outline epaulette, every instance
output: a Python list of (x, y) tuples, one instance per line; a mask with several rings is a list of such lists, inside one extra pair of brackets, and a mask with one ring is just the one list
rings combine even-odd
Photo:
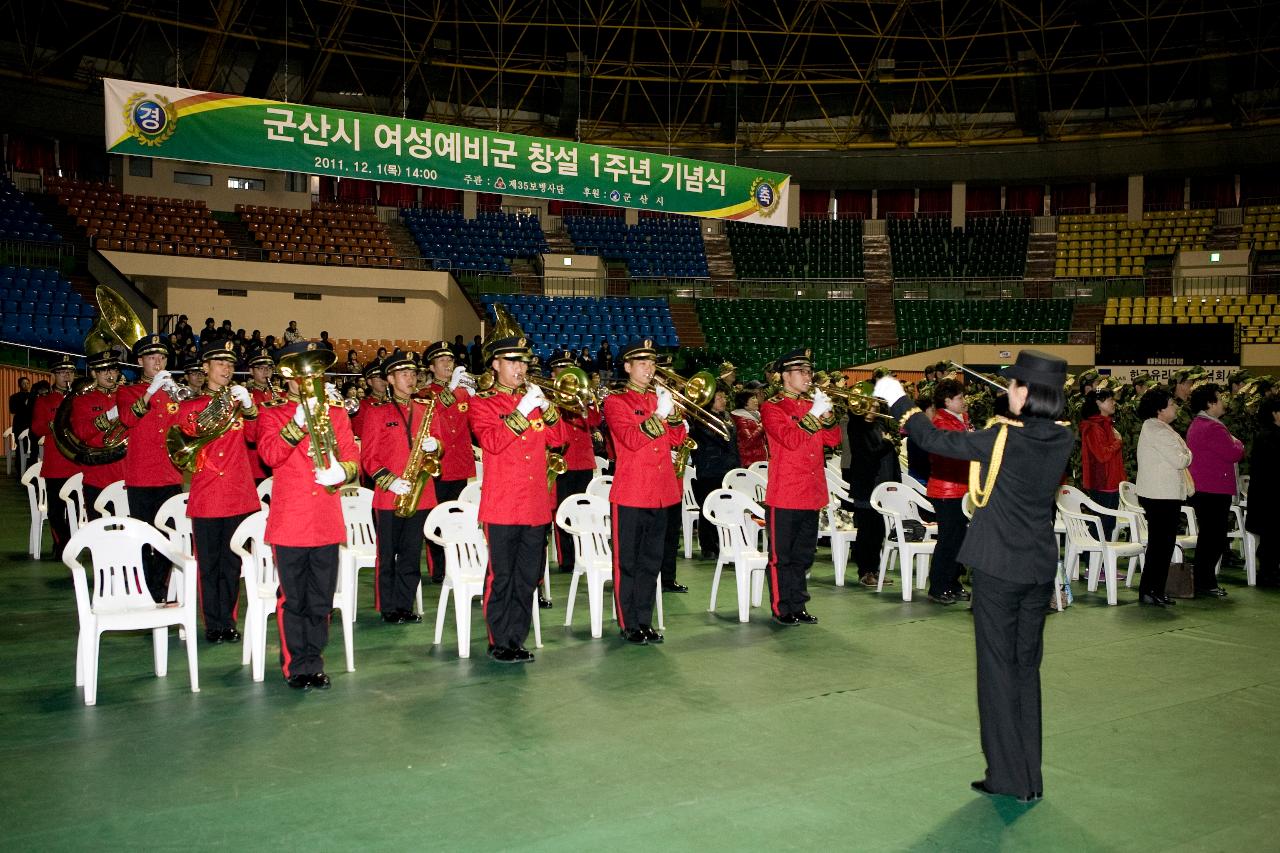
[(491, 388), (477, 392), (476, 397), (482, 399), (486, 399), (495, 396), (498, 392), (496, 388)]
[(379, 400), (371, 403), (369, 408), (376, 408), (384, 406), (389, 404), (390, 400)]
[(280, 406), (287, 402), (288, 399), (281, 397), (271, 399), (262, 401), (256, 404), (260, 408), (267, 408)]
[(1054, 424), (1070, 429), (1074, 428), (1074, 425), (1069, 421), (1061, 420), (1057, 420)]
[(767, 399), (766, 402), (773, 403), (779, 403), (788, 398), (782, 393), (780, 392)]

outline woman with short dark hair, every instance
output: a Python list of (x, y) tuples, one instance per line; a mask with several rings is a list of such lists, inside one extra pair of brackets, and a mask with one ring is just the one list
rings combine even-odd
[(1175, 544), (1182, 503), (1187, 497), (1188, 476), (1186, 472), (1193, 455), (1171, 424), (1177, 415), (1178, 406), (1172, 395), (1163, 388), (1155, 388), (1146, 392), (1138, 403), (1137, 414), (1142, 423), (1137, 446), (1136, 490), (1147, 524), (1147, 546), (1139, 587), (1139, 603), (1157, 606), (1171, 606), (1176, 602), (1164, 593), (1169, 566)]
[(1217, 384), (1207, 383), (1192, 390), (1189, 400), (1189, 408), (1193, 417), (1187, 432), (1186, 443), (1193, 457), (1189, 468), (1195, 490), (1188, 502), (1196, 512), (1198, 533), (1193, 571), (1197, 596), (1226, 597), (1227, 593), (1217, 583), (1217, 566), (1227, 549), (1231, 502), (1237, 491), (1236, 465), (1244, 454), (1244, 444), (1232, 435), (1220, 419), (1226, 409)]
[[(1095, 503), (1115, 511), (1119, 506), (1119, 483), (1125, 479), (1123, 455), (1123, 441), (1112, 420), (1116, 407), (1115, 395), (1109, 389), (1099, 389), (1087, 393), (1080, 412), (1081, 472), (1081, 487)], [(1102, 515), (1101, 520), (1104, 539), (1111, 540), (1116, 520), (1114, 516)]]

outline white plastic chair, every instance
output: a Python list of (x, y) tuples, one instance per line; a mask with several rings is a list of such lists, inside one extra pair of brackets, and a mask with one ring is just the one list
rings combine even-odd
[(722, 571), (727, 563), (732, 565), (735, 572), (739, 622), (749, 622), (749, 606), (759, 606), (762, 600), (765, 572), (768, 562), (768, 554), (756, 546), (758, 539), (755, 519), (764, 520), (764, 508), (740, 492), (732, 489), (722, 488), (713, 491), (708, 495), (702, 509), (703, 515), (716, 527), (719, 540), (719, 554), (713, 580), (708, 611), (714, 613)]
[(257, 492), (260, 502), (260, 508), (265, 510), (269, 508), (273, 485), (273, 477), (266, 477), (257, 487)]
[(829, 494), (829, 504), (821, 510), (819, 533), (819, 539), (824, 537), (829, 540), (834, 571), (835, 585), (841, 587), (845, 586), (846, 571), (853, 544), (857, 538), (857, 529), (841, 527), (836, 511), (841, 507), (840, 496), (835, 492)]
[(10, 476), (13, 472), (13, 468), (16, 454), (16, 441), (14, 437), (12, 427), (4, 429), (3, 437), (6, 460), (6, 474)]
[(104, 487), (95, 501), (94, 509), (100, 516), (121, 517), (130, 517), (130, 512), (126, 487), (123, 480), (117, 480)]
[(470, 503), (478, 506), (481, 499), (481, 483), (478, 479), (469, 482), (463, 489), (458, 498), (458, 500), (466, 503)]
[(886, 482), (875, 486), (870, 497), (871, 506), (885, 518), (886, 538), (880, 554), (877, 591), (881, 592), (890, 558), (896, 554), (901, 574), (902, 597), (904, 601), (912, 601), (913, 587), (925, 589), (932, 556), (937, 543), (929, 534), (936, 533), (936, 525), (926, 525), (926, 539), (916, 542), (906, 541), (903, 522), (907, 520), (921, 521), (920, 510), (933, 512), (932, 504), (909, 485), (901, 482)]
[(42, 462), (35, 462), (22, 474), (21, 481), (27, 490), (29, 501), (30, 523), (28, 550), (32, 558), (38, 561), (41, 557), (44, 525), (47, 520), (48, 505), (45, 479), (41, 476)]
[[(1145, 514), (1137, 495), (1136, 484), (1128, 481), (1122, 481), (1119, 485), (1120, 509), (1131, 513), (1137, 524), (1137, 530), (1131, 536), (1131, 540), (1147, 545), (1147, 529)], [(1176, 535), (1175, 540), (1174, 561), (1178, 562), (1184, 559), (1183, 555), (1186, 550), (1194, 549), (1198, 539), (1196, 532), (1196, 522), (1193, 509), (1184, 504), (1181, 508), (1190, 533)], [(1145, 566), (1145, 551), (1142, 562)]]
[(594, 465), (596, 473), (598, 474), (603, 471), (608, 467), (609, 461), (607, 458), (599, 456), (594, 456)]
[[(377, 563), (377, 543), (372, 506), (374, 494), (370, 489), (359, 487), (340, 496), (347, 536), (345, 550), (352, 563), (355, 575), (353, 581), (358, 592), (359, 570), (375, 568)], [(423, 611), (421, 582), (415, 594), (415, 613), (421, 615)], [(359, 604), (353, 600), (351, 604), (353, 620)]]
[(701, 512), (693, 491), (692, 484), (695, 479), (693, 466), (689, 466), (685, 471), (682, 483), (681, 505), (682, 531), (684, 543), (684, 555), (686, 559), (692, 559), (697, 521)]
[[(444, 623), (449, 599), (453, 597), (459, 658), (470, 658), (472, 599), (482, 596), (488, 559), (488, 550), (478, 520), (478, 505), (455, 500), (439, 504), (429, 512), (424, 525), (427, 538), (444, 548), (446, 558), (445, 575), (438, 606), (433, 645), (439, 645), (442, 640)], [(542, 648), (539, 609), (535, 595), (531, 603), (535, 647)]]
[(585, 494), (591, 495), (603, 498), (607, 503), (609, 500), (613, 479), (613, 475), (600, 474), (593, 477), (586, 487)]
[(760, 475), (745, 468), (735, 468), (725, 474), (721, 483), (722, 488), (732, 489), (740, 492), (748, 499), (760, 505), (764, 504), (767, 487), (767, 481)]
[(175, 551), (183, 556), (183, 562), (175, 566), (170, 575), (167, 600), (176, 600), (177, 587), (182, 583), (182, 572), (194, 573), (198, 571), (194, 550), (194, 538), (192, 520), (186, 516), (188, 493), (181, 493), (168, 498), (157, 511), (155, 527), (168, 538)]
[(764, 478), (767, 482), (769, 464), (767, 460), (762, 460), (750, 464), (746, 469)]
[[(83, 685), (85, 705), (96, 705), (100, 635), (107, 631), (148, 630), (152, 632), (155, 673), (160, 678), (167, 674), (168, 652), (168, 625), (178, 626), (184, 630), (192, 692), (199, 692), (196, 640), (197, 598), (195, 572), (184, 573), (181, 591), (176, 602), (159, 604), (153, 601), (146, 583), (142, 557), (143, 546), (148, 545), (162, 555), (180, 564), (181, 557), (161, 533), (146, 522), (127, 518), (102, 518), (81, 526), (70, 539), (62, 559), (72, 573), (80, 628), (77, 644), (76, 685)], [(87, 550), (90, 556), (88, 568), (80, 562), (80, 555)]]
[(17, 438), (17, 452), (19, 468), (20, 471), (25, 471), (35, 456), (35, 449), (29, 429), (21, 431)]
[(1121, 557), (1128, 558), (1128, 578), (1130, 583), (1145, 551), (1145, 546), (1140, 542), (1111, 541), (1104, 538), (1101, 519), (1095, 512), (1106, 509), (1089, 500), (1073, 487), (1065, 486), (1058, 491), (1057, 506), (1067, 528), (1064, 562), (1064, 574), (1073, 579), (1078, 578), (1080, 556), (1089, 553), (1098, 553), (1101, 559), (1097, 562), (1090, 560), (1087, 588), (1090, 592), (1096, 591), (1100, 575), (1105, 575), (1108, 605), (1117, 605), (1118, 562)]
[(74, 535), (80, 527), (85, 525), (88, 520), (83, 484), (83, 472), (77, 472), (66, 480), (59, 492), (59, 497), (65, 503), (70, 535)]

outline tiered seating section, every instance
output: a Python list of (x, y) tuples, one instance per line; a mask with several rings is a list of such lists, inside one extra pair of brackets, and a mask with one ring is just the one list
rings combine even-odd
[(997, 278), (1022, 277), (1025, 273), (1031, 218), (1023, 215), (1002, 215), (991, 217), (974, 217), (967, 219), (965, 228), (951, 228), (950, 217), (921, 217), (888, 219), (888, 229), (894, 277), (898, 279), (957, 278)]
[(1110, 297), (1107, 302), (1104, 324), (1111, 325), (1144, 324), (1169, 324), (1180, 325), (1234, 323), (1240, 326), (1241, 343), (1280, 343), (1280, 296), (1255, 294), (1200, 297)]
[(654, 298), (591, 297), (553, 297), (530, 295), (484, 295), (482, 301), (490, 317), (489, 306), (495, 303), (505, 304), (531, 340), (535, 353), (544, 360), (557, 351), (567, 348), (577, 352), (586, 346), (593, 356), (607, 340), (615, 356), (629, 343), (644, 338), (652, 339), (657, 347), (672, 348), (680, 346), (666, 299)]
[(77, 226), (102, 250), (225, 258), (240, 256), (202, 200), (126, 195), (107, 183), (82, 182), (53, 178), (46, 181), (46, 189), (76, 222)]
[(335, 372), (345, 372), (347, 354), (349, 350), (356, 350), (358, 362), (363, 365), (375, 358), (379, 349), (384, 347), (389, 354), (398, 349), (407, 352), (416, 352), (420, 354), (435, 341), (416, 339), (359, 339), (331, 338), (338, 360), (330, 371)]
[(43, 217), (26, 196), (22, 193), (6, 178), (0, 177), (0, 239), (60, 242), (61, 237), (54, 228), (45, 221)]
[(708, 349), (734, 362), (740, 369), (740, 378), (763, 378), (755, 374), (765, 363), (794, 348), (803, 346), (812, 348), (815, 365), (821, 369), (844, 367), (863, 360), (866, 340), (865, 303), (861, 300), (699, 299), (696, 306)]
[(576, 254), (600, 256), (606, 260), (624, 260), (632, 278), (709, 278), (705, 248), (699, 229), (699, 220), (691, 217), (641, 217), (637, 225), (629, 227), (621, 216), (568, 215), (563, 218), (564, 226), (574, 244)]
[(728, 222), (726, 231), (737, 277), (744, 279), (795, 279), (860, 278), (864, 277), (863, 224), (861, 219), (828, 220), (824, 219), (804, 219), (799, 229), (786, 229), (752, 223)]
[(1000, 333), (992, 336), (992, 342), (1029, 343), (1066, 343), (1072, 317), (1073, 299), (897, 299), (895, 303), (896, 326), (900, 342), (911, 349), (955, 343), (964, 330), (989, 330)]
[(396, 256), (385, 227), (379, 222), (373, 207), (335, 202), (317, 204), (309, 210), (236, 204), (236, 212), (266, 254), (266, 259), (273, 262), (397, 268), (403, 266), (403, 261)]
[(1252, 249), (1256, 251), (1280, 251), (1280, 205), (1264, 205), (1262, 206), (1250, 206), (1246, 208), (1237, 249)]
[(52, 269), (5, 266), (0, 269), (0, 339), (24, 344), (79, 351), (97, 313), (95, 307), (87, 303), (57, 271)]
[(1063, 215), (1059, 217), (1055, 273), (1056, 277), (1086, 277), (1142, 276), (1149, 258), (1175, 255), (1179, 249), (1203, 250), (1214, 225), (1216, 213), (1212, 210), (1146, 212), (1140, 225), (1129, 223), (1125, 213)]
[(532, 258), (551, 251), (537, 217), (503, 212), (480, 212), (474, 220), (465, 219), (461, 212), (429, 209), (402, 209), (399, 214), (425, 259), (432, 259), (436, 269), (448, 269), (460, 273), (511, 272), (510, 260), (516, 258)]

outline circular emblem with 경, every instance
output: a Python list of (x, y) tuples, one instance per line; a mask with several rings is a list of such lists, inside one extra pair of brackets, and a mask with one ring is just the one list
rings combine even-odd
[(778, 201), (776, 189), (773, 184), (764, 178), (756, 178), (751, 185), (752, 198), (761, 215), (766, 217), (770, 215), (776, 210)]
[(170, 101), (162, 95), (149, 96), (142, 92), (137, 92), (126, 102), (123, 112), (128, 133), (144, 146), (159, 146), (170, 138), (176, 130), (178, 119), (177, 112)]

